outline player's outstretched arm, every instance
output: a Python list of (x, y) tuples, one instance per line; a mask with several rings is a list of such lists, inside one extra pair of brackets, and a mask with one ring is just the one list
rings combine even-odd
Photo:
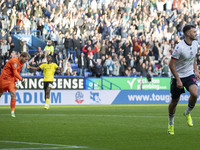
[(57, 72), (62, 72), (63, 70), (64, 69), (59, 67), (57, 68), (56, 69)]
[(29, 65), (28, 64), (27, 69), (38, 70), (40, 70), (40, 67), (33, 67)]

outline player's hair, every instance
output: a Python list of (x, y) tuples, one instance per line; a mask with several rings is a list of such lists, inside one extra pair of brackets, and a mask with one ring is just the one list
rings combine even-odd
[(22, 52), (20, 55), (20, 57), (29, 57), (30, 59), (30, 54), (29, 56), (28, 52)]
[(183, 29), (183, 33), (185, 34), (186, 32), (192, 28), (196, 28), (195, 27), (194, 25), (185, 25)]

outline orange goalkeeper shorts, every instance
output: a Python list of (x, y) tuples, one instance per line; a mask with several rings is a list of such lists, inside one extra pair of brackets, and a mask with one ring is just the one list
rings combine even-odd
[(6, 80), (0, 79), (0, 93), (3, 93), (8, 91), (8, 92), (12, 91), (16, 91), (15, 84), (15, 82)]

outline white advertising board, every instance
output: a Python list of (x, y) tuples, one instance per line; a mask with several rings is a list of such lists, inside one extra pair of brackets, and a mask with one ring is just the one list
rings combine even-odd
[[(51, 92), (50, 101), (50, 105), (81, 105), (100, 104), (112, 104), (112, 103), (117, 96), (119, 94), (120, 90), (74, 90), (52, 90)], [(16, 105), (43, 105), (45, 102), (44, 95), (44, 91), (42, 90), (18, 90), (16, 94)], [(0, 105), (10, 105), (10, 94), (8, 93), (4, 93), (1, 98), (0, 101)]]

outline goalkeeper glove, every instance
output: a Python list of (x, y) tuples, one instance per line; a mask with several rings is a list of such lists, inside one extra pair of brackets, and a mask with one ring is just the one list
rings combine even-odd
[(21, 82), (24, 87), (26, 83), (26, 82), (23, 78)]

